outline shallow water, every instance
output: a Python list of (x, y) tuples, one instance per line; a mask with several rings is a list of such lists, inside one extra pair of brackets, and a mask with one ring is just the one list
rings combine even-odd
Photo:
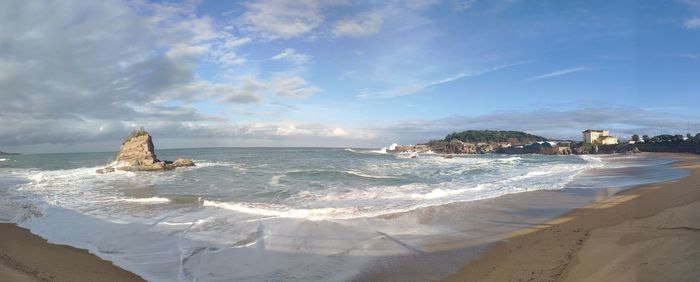
[[(684, 171), (671, 168), (672, 160), (637, 156), (597, 157), (522, 155), (468, 155), (447, 159), (427, 153), (416, 158), (361, 149), (270, 148), (206, 148), (157, 151), (160, 159), (193, 158), (197, 167), (156, 173), (122, 172), (100, 175), (93, 172), (113, 160), (114, 153), (57, 154), (8, 156), (0, 164), (0, 220), (17, 223), (50, 240), (88, 249), (150, 280), (348, 280), (377, 270), (377, 261), (382, 261), (388, 269), (397, 262), (395, 258), (408, 256), (433, 261), (431, 269), (412, 279), (437, 278), (468, 258), (464, 251), (447, 262), (443, 252), (481, 246), (495, 240), (497, 235), (522, 226), (497, 223), (501, 221), (535, 222), (554, 216), (592, 199), (600, 193), (579, 192), (569, 198), (567, 191), (591, 191), (604, 187), (622, 188), (683, 177)], [(557, 203), (548, 204), (535, 198), (515, 204), (501, 203), (526, 191), (559, 191)]]

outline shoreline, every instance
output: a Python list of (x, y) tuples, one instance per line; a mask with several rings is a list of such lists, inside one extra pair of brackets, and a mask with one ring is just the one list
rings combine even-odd
[(663, 280), (676, 281), (696, 281), (700, 276), (700, 248), (687, 247), (700, 244), (700, 189), (696, 189), (700, 181), (700, 155), (681, 153), (644, 153), (651, 156), (668, 157), (678, 161), (674, 166), (688, 171), (688, 176), (677, 180), (648, 184), (624, 190), (605, 200), (597, 201), (540, 224), (514, 231), (491, 245), (477, 258), (469, 261), (457, 272), (445, 277), (444, 281), (624, 281), (634, 280), (655, 281)]
[(86, 250), (64, 245), (49, 243), (43, 238), (31, 233), (29, 230), (12, 223), (0, 223), (0, 274), (0, 278), (7, 278), (11, 281), (144, 281), (141, 277), (116, 266), (111, 262), (100, 258)]
[[(63, 245), (49, 243), (43, 238), (33, 234), (29, 230), (10, 223), (1, 223), (0, 228), (0, 237), (12, 239), (0, 243), (0, 277), (11, 277), (13, 281), (35, 281), (39, 280), (66, 281), (96, 280), (103, 281), (143, 281), (142, 278), (92, 254), (85, 250)], [(634, 191), (647, 186), (657, 186), (676, 182), (685, 178), (668, 182), (662, 182), (626, 189), (619, 193), (604, 191), (609, 196), (603, 196), (606, 200), (593, 202), (586, 207), (611, 203), (629, 199), (617, 197), (630, 191)], [(523, 197), (501, 196), (487, 203), (485, 207), (517, 208), (519, 204), (527, 204), (528, 200), (522, 201)], [(483, 260), (482, 254), (489, 253), (494, 246), (502, 244), (498, 242), (490, 243), (469, 259), (453, 259), (454, 264), (452, 269), (459, 269), (467, 260), (470, 264)], [(521, 229), (514, 229), (508, 236), (513, 238), (509, 241), (549, 227), (548, 225), (533, 221), (532, 227)], [(677, 158), (691, 158), (698, 167), (700, 167), (700, 156), (685, 154), (672, 154), (648, 153), (647, 156)], [(471, 209), (462, 209), (456, 204), (450, 204), (443, 207), (450, 217), (467, 215)], [(434, 245), (428, 245), (424, 251), (433, 252), (443, 249), (452, 249), (447, 252), (458, 257), (465, 257), (453, 246), (445, 246), (439, 243)], [(569, 213), (562, 211), (560, 218), (553, 215), (544, 220), (553, 219), (547, 222), (553, 224), (569, 222), (560, 220), (580, 209), (568, 209)], [(411, 273), (404, 268), (397, 268), (396, 270), (387, 272), (387, 276), (381, 275), (374, 278), (383, 278), (389, 279), (407, 275), (400, 273), (405, 271)], [(66, 261), (65, 257), (73, 257), (73, 253), (81, 253), (85, 258), (80, 259), (83, 266), (70, 265), (66, 266), (60, 266), (55, 263), (74, 264), (73, 258)], [(440, 219), (431, 213), (437, 210), (431, 207), (417, 213), (421, 219)], [(544, 195), (560, 193), (556, 191), (545, 191), (525, 192), (531, 194), (530, 198), (540, 198)], [(126, 273), (124, 278), (115, 278), (114, 274), (107, 274), (114, 269)], [(409, 265), (415, 266), (419, 261), (404, 261)], [(8, 245), (17, 249), (12, 253), (8, 252)], [(553, 206), (566, 206), (567, 202), (561, 202)], [(106, 264), (98, 266), (84, 266), (98, 263)], [(31, 248), (36, 253), (26, 252), (26, 248)], [(472, 281), (457, 277), (456, 281)], [(32, 244), (28, 247), (20, 246), (19, 244)], [(85, 269), (96, 270), (89, 274)], [(11, 240), (18, 240), (22, 242), (16, 244)], [(682, 162), (673, 165), (682, 167)], [(681, 229), (666, 229), (671, 232)], [(518, 280), (514, 279), (493, 279), (496, 280)], [(43, 250), (50, 247), (56, 250)], [(488, 280), (489, 277), (475, 280)], [(550, 200), (564, 199), (555, 197)], [(553, 280), (543, 278), (539, 280)], [(502, 233), (507, 234), (510, 230)], [(449, 279), (455, 278), (451, 275)]]

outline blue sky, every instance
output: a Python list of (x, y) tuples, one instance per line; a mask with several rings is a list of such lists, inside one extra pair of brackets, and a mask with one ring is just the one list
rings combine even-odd
[(359, 1), (349, 0), (163, 1), (106, 1), (99, 3), (6, 1), (1, 5), (0, 54), (0, 70), (8, 70), (0, 78), (0, 97), (7, 101), (1, 120), (7, 130), (0, 134), (0, 147), (21, 151), (59, 151), (110, 150), (121, 136), (134, 127), (145, 126), (166, 147), (235, 146), (310, 146), (377, 147), (393, 142), (414, 143), (441, 137), (458, 129), (513, 129), (560, 138), (579, 138), (581, 129), (604, 128), (617, 135), (699, 132), (700, 128), (696, 106), (700, 93), (700, 83), (695, 82), (700, 71), (700, 1), (625, 1), (467, 0)]

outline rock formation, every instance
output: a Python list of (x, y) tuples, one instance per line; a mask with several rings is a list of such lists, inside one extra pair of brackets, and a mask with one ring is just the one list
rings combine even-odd
[(426, 145), (420, 144), (418, 145), (399, 145), (393, 146), (393, 150), (391, 147), (387, 150), (387, 152), (392, 153), (403, 153), (408, 152), (425, 153), (430, 151), (430, 147)]
[(430, 151), (437, 153), (446, 154), (482, 154), (493, 153), (497, 151), (498, 147), (498, 143), (477, 143), (465, 142), (455, 139), (448, 141), (432, 141), (428, 143), (428, 147)]
[(131, 171), (155, 171), (170, 170), (179, 167), (195, 166), (191, 160), (179, 158), (173, 162), (171, 161), (164, 161), (158, 160), (155, 154), (152, 138), (144, 129), (133, 132), (128, 136), (122, 144), (114, 162), (111, 166), (95, 171), (98, 173), (110, 173), (116, 170)]
[(155, 154), (152, 138), (148, 133), (143, 134), (136, 134), (132, 136), (122, 144), (115, 160), (118, 164), (125, 166), (148, 166), (152, 165), (158, 161)]

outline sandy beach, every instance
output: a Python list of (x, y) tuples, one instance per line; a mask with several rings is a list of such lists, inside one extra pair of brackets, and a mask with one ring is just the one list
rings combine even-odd
[(144, 281), (139, 276), (116, 267), (110, 262), (101, 259), (94, 255), (90, 254), (86, 251), (68, 246), (51, 244), (42, 238), (32, 234), (27, 230), (12, 224), (2, 223), (0, 227), (0, 273), (0, 281)]
[(547, 222), (511, 233), (485, 251), (480, 258), (467, 264), (457, 273), (444, 280), (449, 281), (699, 281), (700, 272), (700, 156), (685, 154), (652, 154), (673, 158), (679, 161), (675, 166), (689, 170), (689, 176), (678, 180), (648, 185), (624, 191), (608, 199), (590, 204)]

